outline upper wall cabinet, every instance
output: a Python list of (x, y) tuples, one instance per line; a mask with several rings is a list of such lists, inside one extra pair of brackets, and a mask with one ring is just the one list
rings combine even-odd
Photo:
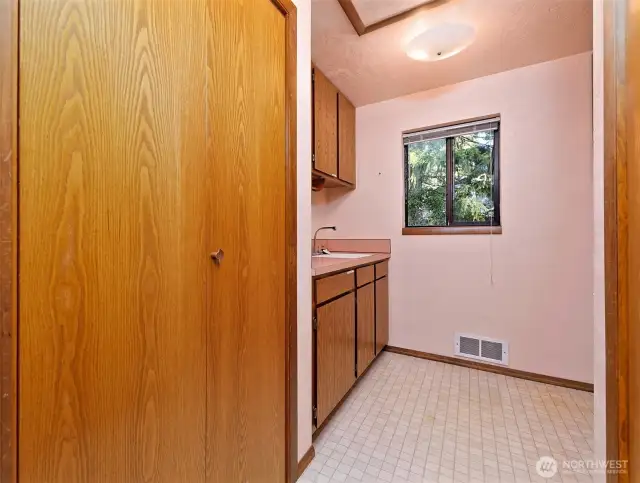
[(319, 69), (314, 67), (312, 76), (313, 82), (313, 113), (314, 117), (313, 148), (313, 185), (315, 190), (321, 187), (340, 187), (355, 188), (356, 176), (355, 147), (355, 106), (341, 93), (336, 88)]

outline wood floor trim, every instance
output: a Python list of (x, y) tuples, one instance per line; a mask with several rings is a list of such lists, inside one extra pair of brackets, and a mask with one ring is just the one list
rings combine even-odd
[(304, 472), (310, 464), (315, 456), (315, 449), (313, 445), (306, 451), (306, 452), (298, 463), (297, 470), (297, 478), (300, 478)]
[(390, 352), (433, 361), (446, 363), (482, 371), (494, 373), (506, 376), (529, 380), (542, 383), (574, 389), (593, 393), (594, 389), (593, 384), (523, 371), (476, 361), (467, 360), (454, 357), (440, 355), (409, 349), (392, 346), (386, 346), (384, 350)]

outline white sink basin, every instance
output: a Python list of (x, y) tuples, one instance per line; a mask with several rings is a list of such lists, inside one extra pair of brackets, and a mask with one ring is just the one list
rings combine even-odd
[(338, 252), (334, 252), (330, 254), (313, 255), (313, 258), (335, 258), (352, 259), (356, 259), (365, 257), (373, 255), (370, 253), (356, 253)]

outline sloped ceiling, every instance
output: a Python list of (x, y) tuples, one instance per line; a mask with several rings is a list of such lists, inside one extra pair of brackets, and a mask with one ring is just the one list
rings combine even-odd
[[(453, 0), (362, 36), (357, 35), (337, 0), (312, 0), (312, 57), (315, 64), (355, 105), (359, 106), (451, 84), (591, 50), (592, 42), (592, 0)], [(475, 42), (464, 51), (453, 57), (436, 62), (418, 62), (407, 57), (403, 49), (413, 37), (432, 26), (452, 22), (474, 25), (477, 33)], [(363, 19), (376, 20), (400, 11), (420, 2), (416, 0), (354, 0), (354, 5)]]

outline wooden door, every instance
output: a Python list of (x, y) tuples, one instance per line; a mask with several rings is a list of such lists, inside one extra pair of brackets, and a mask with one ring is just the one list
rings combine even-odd
[(373, 282), (357, 290), (357, 372), (359, 377), (364, 372), (374, 358), (375, 354), (375, 287)]
[(317, 419), (318, 426), (323, 422), (354, 383), (355, 379), (355, 294), (352, 292), (317, 309), (317, 321), (318, 327), (316, 336), (317, 344), (316, 349)]
[(205, 144), (205, 4), (200, 0), (169, 2), (126, 0), (72, 2), (67, 0), (20, 0), (20, 10), (19, 295), (19, 482), (24, 483), (77, 483), (204, 482), (206, 280), (211, 263), (208, 259), (212, 180)]
[(326, 174), (336, 177), (338, 176), (338, 113), (337, 98), (338, 92), (334, 85), (325, 77), (319, 69), (314, 68), (313, 94), (314, 118), (314, 153), (315, 157), (314, 168)]
[(225, 258), (218, 264), (211, 264), (211, 316), (208, 321), (207, 402), (207, 482), (212, 483), (279, 483), (285, 480), (285, 143), (285, 74), (286, 18), (270, 0), (223, 1), (209, 0), (207, 18), (209, 33), (207, 61), (208, 149), (207, 158), (213, 174), (210, 188), (215, 195), (210, 228), (211, 251), (222, 250)]
[(389, 294), (388, 277), (386, 276), (375, 281), (376, 301), (376, 354), (379, 354), (388, 343), (389, 339)]
[(355, 144), (356, 114), (355, 107), (342, 93), (338, 93), (338, 125), (339, 139), (338, 143), (339, 149), (339, 178), (345, 181), (355, 185), (356, 181), (356, 149)]

